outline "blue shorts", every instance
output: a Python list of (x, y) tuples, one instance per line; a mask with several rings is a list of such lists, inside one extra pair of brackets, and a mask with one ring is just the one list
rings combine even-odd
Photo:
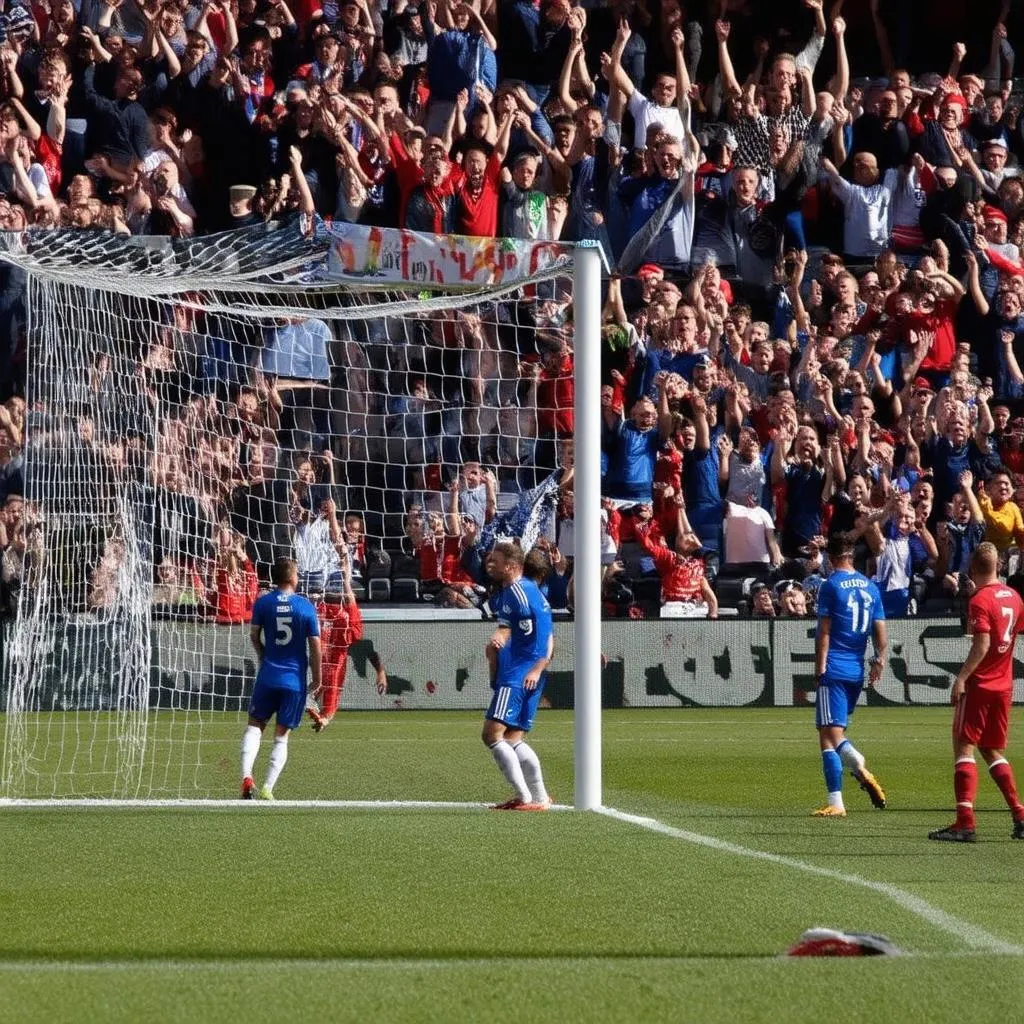
[(537, 687), (532, 691), (527, 691), (521, 684), (511, 685), (496, 685), (493, 697), (485, 716), (489, 720), (500, 721), (510, 728), (528, 732), (532, 727), (536, 713), (540, 703), (546, 677), (542, 675)]
[(276, 715), (277, 725), (291, 729), (297, 729), (302, 723), (306, 705), (306, 687), (298, 690), (261, 684), (257, 679), (251, 698), (248, 715), (256, 721), (267, 722), (271, 717)]
[(850, 717), (853, 713), (863, 687), (863, 680), (831, 680), (826, 676), (819, 683), (816, 699), (816, 724), (817, 728), (828, 727), (837, 727), (846, 728)]

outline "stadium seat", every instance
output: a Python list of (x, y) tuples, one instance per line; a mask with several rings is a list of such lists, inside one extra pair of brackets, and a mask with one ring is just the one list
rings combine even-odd
[(646, 604), (651, 603), (660, 606), (661, 600), (661, 582), (658, 576), (652, 577), (643, 577), (633, 580), (631, 584), (633, 590), (635, 603)]
[(391, 601), (397, 603), (415, 603), (420, 600), (419, 579), (404, 577), (395, 577), (391, 582)]
[(748, 595), (752, 580), (748, 578), (728, 578), (720, 576), (715, 581), (714, 588), (720, 608), (738, 608), (746, 595)]
[(391, 598), (392, 602), (407, 603), (418, 602), (420, 598), (419, 564), (418, 559), (398, 554), (392, 561), (391, 588)]

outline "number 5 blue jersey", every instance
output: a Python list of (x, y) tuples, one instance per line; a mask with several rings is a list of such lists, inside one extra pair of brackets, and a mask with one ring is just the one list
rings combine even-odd
[(264, 654), (256, 682), (281, 689), (302, 690), (306, 684), (308, 662), (307, 655), (307, 641), (310, 636), (320, 636), (319, 624), (314, 606), (302, 596), (274, 591), (259, 598), (254, 605), (251, 626), (263, 628)]
[(533, 580), (523, 578), (514, 582), (499, 592), (492, 605), (499, 624), (510, 629), (511, 635), (509, 642), (499, 655), (498, 670), (498, 681), (517, 675), (522, 675), (537, 661), (547, 656), (548, 646), (553, 630), (550, 606)]
[(863, 679), (865, 650), (874, 622), (885, 619), (881, 596), (875, 583), (858, 572), (840, 570), (833, 573), (819, 589), (817, 606), (819, 619), (827, 618), (831, 620), (826, 672), (829, 679), (859, 681)]

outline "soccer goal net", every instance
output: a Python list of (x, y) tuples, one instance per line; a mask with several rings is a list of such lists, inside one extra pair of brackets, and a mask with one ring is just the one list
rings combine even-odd
[[(314, 600), (332, 638), (325, 637), (325, 698), (350, 708), (417, 706), (409, 658), (446, 657), (425, 628), (438, 605), (479, 620), (480, 590), (465, 557), (482, 533), (537, 531), (559, 497), (550, 482), (572, 455), (573, 251), (561, 245), (427, 237), (358, 227), (305, 233), (296, 225), (185, 241), (35, 233), (7, 242), (0, 255), (26, 278), (27, 358), (24, 502), (16, 543), (20, 574), (10, 585), (3, 658), (2, 797), (205, 798), (234, 795), (238, 740), (256, 667), (247, 624), (255, 596), (268, 588), (275, 558), (296, 558), (302, 591)], [(481, 706), (454, 679), (433, 706)], [(365, 626), (338, 617), (349, 584), (364, 610)], [(371, 619), (398, 605), (425, 621), (418, 627)], [(339, 690), (348, 656), (360, 664), (360, 684)]]

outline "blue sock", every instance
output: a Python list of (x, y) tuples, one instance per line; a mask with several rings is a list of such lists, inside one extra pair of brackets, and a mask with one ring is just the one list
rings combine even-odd
[(841, 792), (842, 784), (843, 765), (839, 754), (834, 749), (822, 750), (822, 765), (827, 791), (830, 794)]

